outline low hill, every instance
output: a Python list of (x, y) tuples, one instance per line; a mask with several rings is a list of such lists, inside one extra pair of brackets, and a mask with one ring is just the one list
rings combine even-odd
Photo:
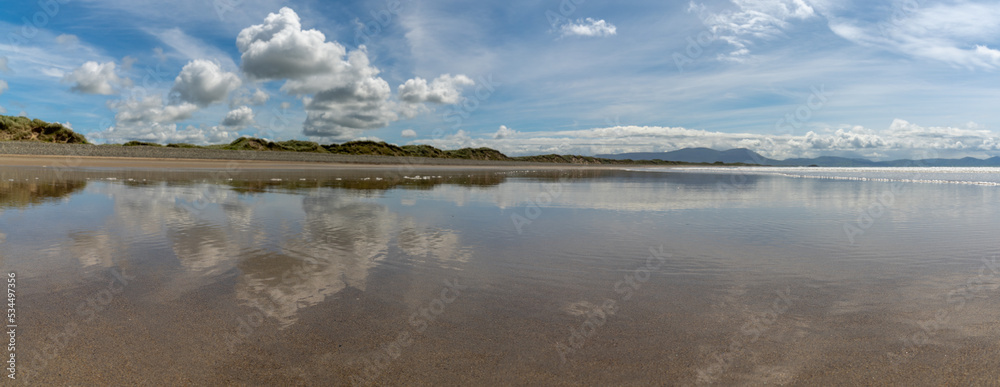
[(32, 141), (62, 143), (81, 144), (87, 144), (88, 142), (85, 137), (58, 123), (50, 123), (37, 119), (33, 120), (25, 117), (8, 116), (0, 115), (0, 141)]

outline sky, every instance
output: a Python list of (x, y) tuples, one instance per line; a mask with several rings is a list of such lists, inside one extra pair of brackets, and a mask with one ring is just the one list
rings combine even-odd
[(511, 155), (560, 153), (584, 155), (668, 151), (690, 147), (747, 148), (773, 158), (843, 156), (877, 159), (1000, 156), (1000, 78), (1000, 3), (985, 1), (931, 1), (730, 0), (710, 1), (485, 0), (477, 2), (405, 0), (342, 1), (212, 0), (43, 0), (5, 3), (0, 15), (0, 113), (64, 123), (94, 142), (227, 143), (241, 136), (337, 143), (353, 140), (374, 140), (400, 144), (428, 144), (447, 149), (487, 146)]

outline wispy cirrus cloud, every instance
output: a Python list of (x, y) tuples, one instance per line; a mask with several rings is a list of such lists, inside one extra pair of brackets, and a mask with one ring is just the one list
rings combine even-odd
[(718, 57), (722, 59), (741, 61), (750, 54), (750, 49), (757, 40), (773, 39), (784, 35), (784, 30), (788, 28), (793, 21), (810, 19), (816, 16), (814, 9), (803, 0), (732, 0), (733, 8), (718, 10), (711, 10), (706, 5), (692, 1), (689, 5), (688, 10), (697, 14), (713, 34), (733, 47), (732, 51)]
[(968, 2), (927, 4), (912, 1), (895, 4), (883, 17), (875, 21), (864, 21), (832, 15), (829, 23), (830, 29), (839, 36), (860, 45), (881, 49), (914, 58), (942, 62), (960, 67), (996, 69), (1000, 67), (1000, 52), (997, 37), (1000, 33), (1000, 26), (995, 21), (1000, 19), (1000, 4), (989, 2)]

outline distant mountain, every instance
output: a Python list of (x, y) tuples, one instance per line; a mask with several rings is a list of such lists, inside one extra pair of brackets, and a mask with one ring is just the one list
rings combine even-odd
[(796, 158), (781, 160), (769, 159), (751, 150), (742, 148), (720, 151), (707, 148), (686, 148), (669, 152), (649, 152), (595, 155), (594, 157), (619, 160), (629, 159), (634, 160), (661, 160), (694, 163), (740, 163), (779, 166), (811, 166), (834, 167), (924, 166), (929, 167), (1000, 167), (1000, 157), (994, 157), (987, 159), (979, 159), (968, 157), (960, 159), (939, 159), (876, 161), (860, 158), (850, 158), (827, 156), (812, 158)]

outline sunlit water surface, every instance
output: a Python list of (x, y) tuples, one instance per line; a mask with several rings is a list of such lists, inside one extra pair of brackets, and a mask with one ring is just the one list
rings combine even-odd
[(190, 171), (0, 168), (0, 258), (18, 280), (18, 364), (25, 377), (38, 384), (368, 384), (729, 384), (806, 383), (986, 384), (1000, 380), (1000, 269), (996, 236), (1000, 226), (1000, 172), (994, 169), (687, 168), (683, 169), (538, 171), (446, 170), (239, 171), (224, 174)]

